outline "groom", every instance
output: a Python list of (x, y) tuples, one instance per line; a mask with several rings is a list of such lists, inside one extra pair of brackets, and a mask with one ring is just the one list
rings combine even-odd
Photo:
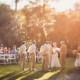
[(62, 69), (61, 67), (62, 71), (65, 67), (65, 62), (67, 51), (67, 46), (66, 46), (64, 41), (61, 41), (60, 44), (61, 44), (60, 51), (60, 58)]

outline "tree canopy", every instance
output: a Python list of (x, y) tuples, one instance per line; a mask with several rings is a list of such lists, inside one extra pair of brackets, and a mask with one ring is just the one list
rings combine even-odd
[[(75, 10), (73, 10), (62, 12), (56, 12), (55, 9), (49, 7), (49, 5), (47, 5), (47, 1), (45, 0), (45, 4), (41, 5), (38, 5), (38, 0), (35, 2), (31, 2), (30, 0), (30, 4), (33, 4), (33, 7), (30, 7), (30, 5), (25, 6), (22, 10), (18, 11), (15, 12), (14, 10), (10, 9), (10, 7), (9, 6), (4, 4), (0, 4), (0, 43), (2, 43), (6, 45), (7, 46), (13, 46), (11, 45), (15, 44), (19, 45), (22, 40), (26, 40), (27, 41), (32, 40), (36, 40), (38, 44), (38, 46), (39, 46), (44, 43), (45, 40), (54, 41), (58, 42), (62, 40), (63, 40), (70, 44), (74, 48), (75, 45), (77, 45), (77, 43), (80, 39), (80, 35), (79, 37), (80, 31), (80, 13), (79, 15), (80, 10), (79, 9), (74, 6), (75, 8), (74, 8)], [(78, 6), (77, 7), (80, 5), (78, 3)], [(77, 9), (77, 13), (76, 10), (76, 9)]]

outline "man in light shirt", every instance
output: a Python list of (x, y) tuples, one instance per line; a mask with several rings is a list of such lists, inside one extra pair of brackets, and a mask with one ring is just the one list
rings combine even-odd
[(30, 69), (31, 71), (35, 70), (35, 62), (36, 50), (36, 43), (34, 41), (29, 47), (28, 49), (29, 57)]
[(45, 44), (41, 46), (40, 51), (40, 52), (42, 55), (42, 71), (48, 71), (49, 58), (48, 55), (48, 50), (47, 41)]
[(60, 69), (64, 70), (65, 66), (65, 61), (67, 53), (67, 46), (66, 46), (64, 41), (59, 42), (61, 43), (60, 52), (60, 56), (61, 66), (62, 68)]
[(20, 70), (22, 70), (23, 71), (25, 66), (26, 60), (26, 43), (27, 42), (23, 41), (21, 46), (20, 47)]
[(47, 47), (48, 45), (48, 52), (49, 62), (48, 67), (51, 68), (51, 64), (52, 56), (52, 47), (51, 42), (48, 42)]

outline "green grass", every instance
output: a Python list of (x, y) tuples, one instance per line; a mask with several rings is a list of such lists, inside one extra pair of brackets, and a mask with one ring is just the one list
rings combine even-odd
[(74, 70), (75, 69), (74, 64), (75, 60), (72, 58), (67, 58), (66, 61), (66, 67), (64, 71), (58, 70), (60, 69), (55, 69), (54, 71), (48, 72), (42, 72), (41, 69), (41, 64), (36, 64), (36, 67), (37, 71), (29, 71), (28, 63), (26, 66), (26, 71), (20, 71), (19, 68), (19, 64), (8, 65), (4, 66), (6, 65), (0, 65), (0, 80), (41, 80), (48, 79), (46, 80), (51, 79), (53, 80), (54, 77), (59, 74), (62, 75), (69, 73), (71, 73), (69, 72), (73, 69)]

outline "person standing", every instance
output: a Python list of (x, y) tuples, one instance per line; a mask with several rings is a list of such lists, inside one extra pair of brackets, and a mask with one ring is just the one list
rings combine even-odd
[(29, 59), (30, 69), (32, 71), (36, 70), (35, 67), (35, 62), (36, 50), (36, 43), (34, 42), (29, 46), (28, 51), (29, 55)]
[(0, 54), (3, 54), (4, 49), (1, 47), (0, 48)]
[(20, 70), (22, 70), (23, 71), (25, 66), (26, 60), (26, 43), (27, 42), (23, 41), (21, 46), (20, 47)]
[(48, 52), (49, 62), (48, 67), (51, 68), (51, 64), (52, 56), (52, 47), (51, 42), (48, 42), (47, 47), (48, 45)]
[(73, 50), (73, 53), (76, 57), (75, 63), (75, 67), (78, 69), (80, 69), (80, 52), (77, 50)]
[(8, 54), (11, 54), (11, 48), (8, 48)]
[(67, 53), (67, 46), (66, 46), (64, 41), (61, 41), (60, 44), (61, 44), (60, 51), (60, 57), (61, 65), (62, 69), (61, 67), (62, 71), (65, 67), (65, 61)]
[(42, 71), (48, 71), (49, 59), (48, 54), (48, 50), (47, 41), (45, 44), (41, 46), (40, 51), (40, 52), (42, 55)]
[(7, 47), (4, 47), (4, 51), (3, 52), (4, 54), (8, 54), (8, 52)]
[(80, 40), (78, 43), (78, 47), (77, 48), (78, 52), (80, 52)]
[(54, 67), (60, 67), (60, 63), (58, 57), (58, 52), (60, 51), (58, 47), (57, 48), (57, 43), (55, 41), (53, 44), (53, 51), (51, 64), (52, 69)]
[(4, 45), (2, 43), (0, 46), (0, 53), (3, 53), (4, 51)]
[(15, 56), (17, 52), (16, 47), (16, 45), (13, 45), (13, 49), (11, 50), (11, 54), (15, 54)]

